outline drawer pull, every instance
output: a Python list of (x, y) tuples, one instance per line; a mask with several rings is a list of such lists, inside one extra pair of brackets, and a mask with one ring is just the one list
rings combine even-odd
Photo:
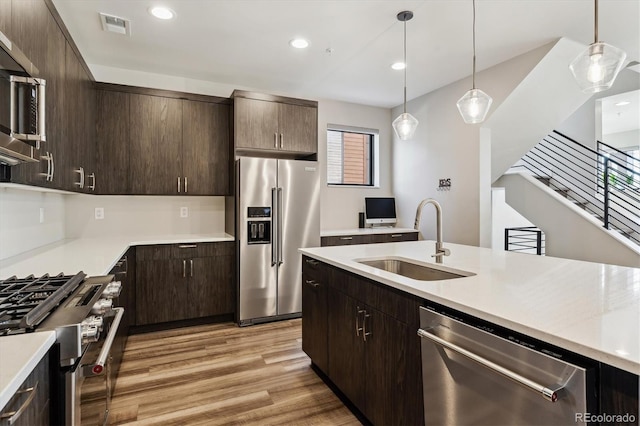
[(340, 237), (340, 240), (351, 240), (354, 238), (350, 236), (347, 237)]
[(197, 244), (184, 244), (182, 245), (178, 245), (178, 248), (182, 249), (193, 248), (197, 248)]
[(397, 238), (402, 237), (402, 234), (392, 234), (391, 237), (393, 238)]
[(317, 282), (313, 280), (305, 280), (306, 284), (310, 285), (315, 288), (317, 288), (320, 284)]
[(29, 397), (28, 397), (17, 411), (9, 412), (0, 415), (0, 419), (8, 419), (7, 424), (11, 425), (15, 423), (29, 406), (32, 402), (36, 395), (37, 389), (39, 382), (35, 382), (37, 383), (32, 387), (16, 391), (16, 395), (26, 393), (30, 393)]
[(306, 263), (311, 265), (313, 266), (317, 266), (319, 263), (319, 261), (312, 259), (306, 259), (305, 261)]

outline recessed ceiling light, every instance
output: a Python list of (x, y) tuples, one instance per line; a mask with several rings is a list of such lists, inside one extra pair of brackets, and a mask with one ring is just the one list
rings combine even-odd
[(404, 62), (396, 62), (391, 65), (391, 68), (395, 70), (401, 70), (405, 69), (406, 65)]
[(154, 6), (149, 9), (149, 13), (158, 19), (167, 20), (173, 19), (176, 15), (174, 11), (166, 7), (160, 6)]
[(289, 43), (292, 47), (296, 48), (301, 49), (307, 48), (309, 46), (309, 42), (307, 40), (300, 38), (294, 38), (296, 39), (292, 39)]
[(625, 106), (630, 104), (632, 102), (626, 101), (620, 101), (622, 102), (618, 102), (613, 105), (617, 106)]

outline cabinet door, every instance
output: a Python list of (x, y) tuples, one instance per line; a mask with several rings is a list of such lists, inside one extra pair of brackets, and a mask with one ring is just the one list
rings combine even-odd
[(80, 167), (83, 167), (87, 140), (84, 126), (90, 116), (83, 98), (85, 91), (83, 86), (84, 82), (84, 71), (71, 46), (66, 42), (65, 67), (66, 71), (65, 92), (65, 111), (66, 141), (67, 147), (64, 158), (59, 158), (56, 164), (56, 172), (61, 175), (61, 188), (72, 191), (85, 191), (80, 187), (81, 179)]
[(286, 104), (278, 104), (279, 108), (279, 131), (281, 140), (279, 142), (279, 149), (285, 151), (305, 153), (317, 153), (317, 108), (305, 106)]
[(321, 277), (303, 273), (302, 282), (302, 349), (311, 359), (314, 364), (328, 375), (329, 369), (327, 343), (328, 338), (327, 321), (327, 285)]
[(129, 131), (129, 95), (126, 93), (102, 90), (98, 90), (97, 94), (96, 147), (96, 171), (97, 175), (96, 186), (96, 193), (112, 195), (129, 194), (129, 142), (130, 138)]
[(182, 175), (188, 182), (186, 193), (192, 195), (225, 195), (229, 193), (229, 176), (230, 172), (229, 149), (229, 105), (184, 100), (183, 104), (182, 119), (183, 124), (182, 135), (183, 147), (182, 151), (183, 165)]
[(330, 287), (328, 293), (328, 298), (331, 302), (328, 306), (328, 336), (329, 358), (329, 377), (333, 382), (355, 406), (364, 412), (365, 408), (365, 367), (363, 353), (364, 346), (361, 332), (357, 336), (356, 331), (357, 326), (356, 320), (361, 327), (362, 315), (358, 315), (358, 311), (364, 308), (356, 300)]
[(235, 256), (215, 256), (190, 259), (185, 260), (189, 264), (187, 268), (189, 278), (189, 304), (187, 308), (187, 317), (196, 318), (233, 313), (235, 309), (235, 291), (233, 279)]
[[(409, 389), (407, 381), (408, 326), (370, 307), (366, 307), (367, 315), (364, 322), (364, 330), (368, 335), (365, 345), (366, 361), (366, 405), (365, 414), (372, 423), (389, 425), (394, 424), (413, 424), (412, 419), (407, 417), (406, 402)], [(414, 371), (414, 375), (419, 375), (421, 371)]]
[(133, 194), (146, 195), (174, 195), (178, 193), (178, 178), (182, 177), (181, 159), (182, 155), (182, 100), (153, 96), (130, 94), (130, 103), (129, 128), (130, 134), (130, 161), (129, 170), (130, 186)]
[[(40, 76), (46, 80), (46, 132), (47, 140), (41, 143), (39, 157), (53, 157), (53, 166), (45, 158), (41, 158), (39, 163), (23, 163), (12, 167), (12, 181), (22, 183), (46, 187), (62, 188), (61, 177), (63, 173), (56, 173), (60, 168), (56, 168), (65, 157), (66, 137), (64, 102), (65, 94), (65, 57), (66, 41), (62, 32), (52, 16), (47, 14), (45, 31), (38, 32), (46, 41), (46, 49), (43, 64), (36, 64), (40, 71)], [(11, 4), (8, 0), (0, 0), (0, 5)], [(46, 180), (46, 174), (53, 172), (52, 179)]]
[(142, 325), (179, 320), (186, 318), (188, 286), (183, 260), (161, 259), (155, 260), (138, 261), (136, 267), (136, 325)]
[(274, 150), (278, 149), (279, 135), (279, 129), (278, 124), (279, 114), (278, 103), (253, 99), (239, 98), (234, 98), (234, 135), (236, 148)]

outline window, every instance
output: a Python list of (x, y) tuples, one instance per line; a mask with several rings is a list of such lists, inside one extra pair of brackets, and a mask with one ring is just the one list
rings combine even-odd
[(374, 154), (378, 135), (377, 130), (362, 129), (340, 126), (329, 126), (327, 132), (327, 184), (333, 185), (375, 186)]

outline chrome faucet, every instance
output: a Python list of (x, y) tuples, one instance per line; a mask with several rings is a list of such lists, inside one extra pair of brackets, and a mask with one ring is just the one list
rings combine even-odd
[(436, 210), (436, 224), (437, 230), (435, 250), (436, 250), (435, 254), (430, 257), (436, 257), (436, 263), (443, 263), (443, 256), (450, 256), (450, 250), (443, 247), (442, 226), (442, 209), (440, 205), (436, 200), (429, 198), (421, 201), (417, 209), (414, 225), (414, 229), (419, 231), (419, 226), (423, 208), (427, 204), (433, 204)]

